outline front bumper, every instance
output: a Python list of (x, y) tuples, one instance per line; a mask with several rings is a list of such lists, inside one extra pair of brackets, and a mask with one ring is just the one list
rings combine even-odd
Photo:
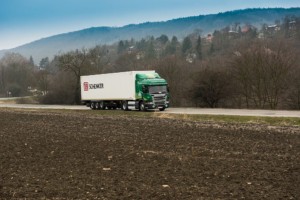
[(147, 109), (151, 109), (162, 108), (162, 107), (167, 108), (169, 107), (169, 102), (167, 101), (163, 103), (146, 102), (145, 101), (145, 106)]

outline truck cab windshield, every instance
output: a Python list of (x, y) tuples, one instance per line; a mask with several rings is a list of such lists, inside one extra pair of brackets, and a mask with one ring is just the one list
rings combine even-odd
[(167, 85), (158, 85), (156, 86), (148, 86), (148, 90), (150, 94), (159, 93), (167, 93), (168, 89), (167, 90)]

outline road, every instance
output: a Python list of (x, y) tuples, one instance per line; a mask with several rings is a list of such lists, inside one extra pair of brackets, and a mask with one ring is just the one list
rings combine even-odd
[[(300, 118), (300, 111), (275, 110), (260, 110), (238, 109), (219, 109), (197, 108), (169, 108), (164, 111), (164, 113), (175, 114), (190, 114), (213, 115), (222, 115), (245, 116), (256, 116), (277, 117), (295, 117)], [(88, 110), (91, 109), (83, 105), (50, 105), (28, 104), (12, 104), (0, 103), (0, 108), (11, 108), (44, 109), (60, 109), (83, 110)]]

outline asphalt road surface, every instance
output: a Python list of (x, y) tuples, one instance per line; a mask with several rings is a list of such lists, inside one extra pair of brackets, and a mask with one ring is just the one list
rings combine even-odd
[[(246, 116), (259, 116), (280, 117), (299, 117), (300, 119), (300, 111), (296, 111), (276, 110), (261, 110), (239, 109), (218, 109), (198, 108), (169, 108), (164, 111), (164, 113), (177, 114), (190, 114), (213, 115), (223, 115)], [(44, 109), (60, 109), (83, 110), (88, 110), (91, 109), (83, 105), (51, 105), (29, 104), (10, 104), (0, 103), (0, 108), (11, 108)]]

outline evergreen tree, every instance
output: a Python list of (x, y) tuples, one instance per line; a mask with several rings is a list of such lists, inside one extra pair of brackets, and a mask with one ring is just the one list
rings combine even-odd
[(170, 43), (169, 41), (165, 48), (164, 55), (172, 55), (176, 53), (177, 46), (178, 44), (178, 40), (176, 36), (173, 36)]
[(118, 45), (118, 54), (122, 53), (126, 48), (124, 42), (121, 40)]
[(149, 41), (148, 44), (146, 52), (146, 59), (153, 59), (157, 56), (155, 54), (155, 50), (154, 46), (153, 41)]
[(189, 37), (185, 37), (182, 44), (182, 54), (186, 54), (192, 47), (192, 42), (190, 38)]
[(209, 49), (209, 54), (213, 54), (215, 50), (214, 44), (212, 43), (211, 42), (210, 51)]
[(49, 58), (47, 57), (43, 58), (42, 58), (39, 64), (40, 69), (45, 69), (50, 65)]
[(31, 55), (29, 61), (31, 66), (34, 66), (34, 61), (32, 56)]
[(202, 59), (202, 49), (201, 36), (199, 36), (197, 40), (196, 48), (196, 52), (198, 57), (198, 59)]
[(162, 36), (161, 34), (161, 36), (157, 38), (157, 42), (158, 40), (161, 44), (165, 45), (169, 40), (168, 36), (163, 34)]
[(178, 40), (176, 36), (173, 36), (171, 42), (173, 44), (177, 45), (178, 44)]
[(137, 49), (141, 51), (142, 51), (146, 50), (147, 44), (146, 40), (144, 38), (142, 39), (138, 42), (136, 44)]

